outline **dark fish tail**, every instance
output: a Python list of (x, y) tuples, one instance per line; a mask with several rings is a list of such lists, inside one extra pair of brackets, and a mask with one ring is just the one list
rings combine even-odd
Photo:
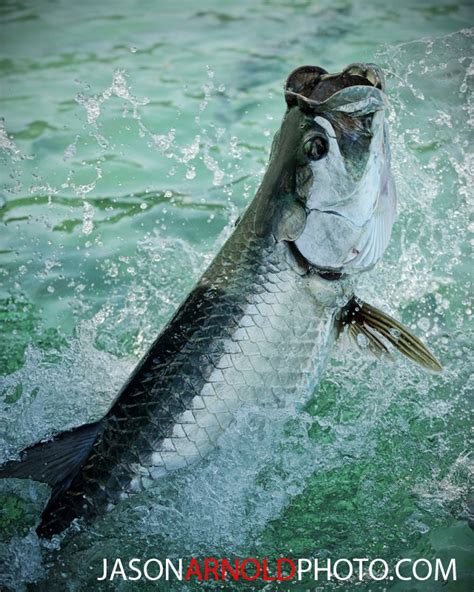
[(46, 483), (52, 487), (51, 497), (41, 516), (41, 522), (37, 530), (39, 536), (49, 536), (64, 529), (65, 525), (69, 524), (76, 515), (68, 515), (75, 512), (73, 506), (66, 507), (61, 503), (62, 495), (69, 487), (87, 459), (94, 444), (102, 428), (102, 421), (84, 425), (68, 431), (62, 432), (51, 440), (34, 445), (25, 449), (21, 454), (19, 460), (8, 461), (0, 467), (0, 478), (9, 478), (30, 479)]

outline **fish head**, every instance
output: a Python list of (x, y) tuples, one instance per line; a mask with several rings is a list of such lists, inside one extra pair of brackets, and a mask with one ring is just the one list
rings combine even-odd
[(374, 64), (352, 64), (339, 73), (331, 74), (318, 67), (304, 66), (292, 72), (284, 86), (287, 109), (282, 125), (274, 140), (268, 172), (273, 183), (272, 197), (285, 195), (287, 202), (293, 202), (292, 211), (300, 213), (292, 218), (294, 228), (290, 228), (289, 236), (301, 256), (312, 266), (320, 270), (348, 274), (369, 269), (381, 258), (388, 244), (395, 218), (396, 196), (390, 165), (390, 150), (386, 117), (387, 99), (381, 70)]

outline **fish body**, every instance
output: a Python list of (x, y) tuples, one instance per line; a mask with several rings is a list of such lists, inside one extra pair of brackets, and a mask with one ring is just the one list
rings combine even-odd
[[(269, 240), (254, 238), (250, 242), (244, 220), (217, 258), (214, 265), (184, 302), (125, 385), (112, 408), (100, 423), (98, 435), (87, 461), (64, 493), (43, 514), (40, 535), (49, 536), (64, 529), (72, 518), (81, 516), (89, 518), (111, 507), (130, 494), (149, 487), (151, 482), (171, 471), (185, 467), (204, 457), (212, 450), (240, 407), (250, 401), (269, 406), (285, 406), (307, 398), (313, 391), (335, 335), (335, 315), (340, 307), (341, 287), (317, 277), (302, 277), (297, 274), (284, 246), (269, 244)], [(324, 294), (324, 301), (317, 301), (318, 293)]]
[[(65, 530), (77, 517), (89, 522), (133, 493), (146, 489), (153, 481), (202, 459), (215, 447), (241, 406), (256, 401), (260, 406), (283, 407), (306, 401), (313, 393), (340, 327), (354, 323), (367, 336), (374, 352), (387, 351), (383, 338), (390, 342), (392, 319), (354, 299), (354, 286), (358, 273), (374, 265), (385, 249), (394, 219), (394, 193), (385, 120), (381, 115), (384, 101), (380, 71), (372, 66), (352, 65), (339, 75), (329, 75), (319, 68), (303, 67), (291, 74), (286, 86), (287, 111), (273, 143), (268, 168), (258, 192), (220, 252), (137, 366), (105, 417), (25, 450), (19, 461), (12, 460), (0, 468), (0, 477), (32, 478), (51, 484), (53, 491), (36, 532), (46, 538)], [(430, 356), (412, 336), (403, 346), (412, 359), (421, 351), (428, 366)], [(398, 339), (408, 339), (406, 331), (397, 324)]]

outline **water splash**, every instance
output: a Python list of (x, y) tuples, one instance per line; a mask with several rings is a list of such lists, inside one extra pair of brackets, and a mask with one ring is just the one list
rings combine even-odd
[(5, 151), (10, 157), (13, 164), (25, 158), (21, 152), (7, 132), (4, 118), (0, 118), (0, 150)]

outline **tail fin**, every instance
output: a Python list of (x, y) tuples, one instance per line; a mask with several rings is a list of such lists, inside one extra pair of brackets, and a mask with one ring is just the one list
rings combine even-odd
[(0, 478), (9, 478), (30, 479), (49, 484), (53, 489), (52, 498), (55, 498), (66, 489), (87, 458), (101, 428), (101, 421), (84, 425), (69, 431), (61, 433), (51, 440), (39, 443), (23, 450), (20, 460), (9, 461), (0, 467)]

